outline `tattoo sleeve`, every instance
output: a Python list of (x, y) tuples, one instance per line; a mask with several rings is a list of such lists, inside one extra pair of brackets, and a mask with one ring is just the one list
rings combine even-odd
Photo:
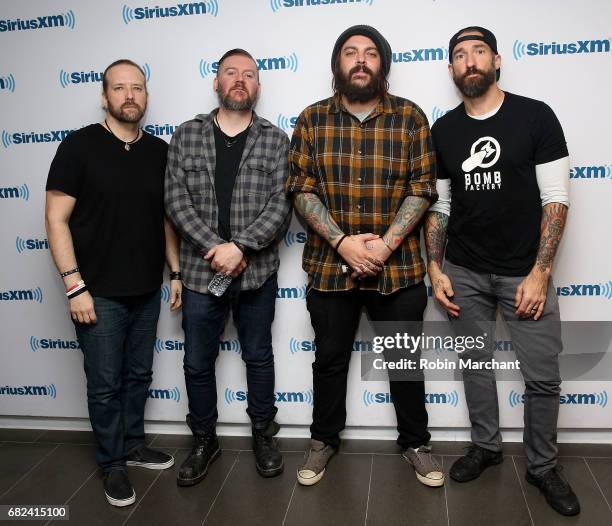
[(436, 262), (441, 268), (444, 255), (447, 236), (447, 229), (449, 220), (449, 216), (440, 212), (431, 212), (426, 214), (425, 225), (425, 242), (428, 262)]
[(411, 196), (407, 196), (404, 200), (393, 222), (383, 237), (385, 244), (394, 250), (400, 245), (405, 237), (411, 232), (421, 219), (423, 215), (430, 205), (430, 201), (426, 198)]
[(551, 272), (553, 261), (562, 237), (567, 217), (567, 206), (560, 203), (549, 203), (543, 207), (541, 225), (541, 233), (539, 246), (535, 265), (541, 272)]
[(332, 244), (338, 237), (344, 235), (342, 231), (332, 217), (328, 210), (317, 195), (310, 193), (297, 193), (294, 198), (294, 207), (299, 212), (309, 225), (314, 230), (326, 240)]

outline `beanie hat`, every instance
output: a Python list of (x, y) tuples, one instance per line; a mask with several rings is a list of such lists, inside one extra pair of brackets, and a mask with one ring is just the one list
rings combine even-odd
[(338, 38), (335, 44), (332, 52), (331, 63), (332, 71), (334, 71), (337, 57), (344, 43), (351, 37), (357, 35), (365, 36), (371, 39), (375, 44), (379, 52), (381, 59), (381, 68), (385, 76), (387, 76), (391, 67), (392, 55), (391, 47), (388, 41), (384, 38), (380, 32), (373, 27), (366, 25), (355, 25), (345, 30)]

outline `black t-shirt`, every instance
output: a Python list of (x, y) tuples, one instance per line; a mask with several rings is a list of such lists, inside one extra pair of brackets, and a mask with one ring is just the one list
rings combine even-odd
[(69, 224), (78, 265), (84, 280), (92, 295), (105, 297), (141, 295), (152, 291), (161, 286), (164, 261), (164, 217), (163, 188), (167, 149), (165, 142), (144, 132), (140, 140), (132, 144), (128, 152), (124, 147), (125, 143), (115, 137), (99, 124), (92, 124), (67, 136), (59, 146), (50, 168), (46, 190), (59, 190), (77, 199)]
[(536, 165), (550, 162), (567, 156), (568, 152), (562, 128), (552, 109), (542, 102), (505, 92), (503, 104), (494, 115), (483, 120), (475, 119), (467, 115), (463, 103), (436, 121), (431, 130), (437, 153), (439, 179), (450, 179), (452, 196), (446, 256), (449, 261), (479, 272), (513, 276), (527, 275), (535, 263), (540, 238), (541, 200), (535, 172)]
[(249, 131), (250, 127), (248, 127), (234, 137), (228, 137), (215, 124), (214, 129), (216, 157), (215, 178), (215, 190), (218, 209), (218, 224), (219, 236), (228, 242), (231, 238), (230, 212), (232, 196), (236, 178)]

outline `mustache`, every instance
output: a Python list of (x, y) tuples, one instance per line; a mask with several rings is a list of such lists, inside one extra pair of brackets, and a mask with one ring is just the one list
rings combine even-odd
[(365, 65), (359, 65), (354, 67), (349, 70), (349, 79), (355, 73), (359, 72), (363, 72), (369, 74), (370, 76), (374, 76), (374, 74), (372, 70)]
[(485, 72), (480, 70), (475, 67), (469, 67), (463, 75), (463, 79), (467, 78), (470, 75), (474, 74), (478, 74), (485, 77), (486, 73)]

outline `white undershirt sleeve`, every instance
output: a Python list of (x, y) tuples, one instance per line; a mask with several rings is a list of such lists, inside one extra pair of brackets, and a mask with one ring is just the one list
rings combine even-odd
[(569, 189), (570, 183), (569, 172), (570, 170), (569, 157), (567, 156), (557, 160), (542, 164), (536, 165), (536, 175), (537, 183), (539, 188), (542, 206), (553, 202), (563, 204), (569, 207)]
[(436, 179), (436, 190), (438, 194), (438, 200), (429, 208), (428, 212), (439, 212), (448, 216), (450, 216), (451, 204), (451, 183), (450, 179)]

